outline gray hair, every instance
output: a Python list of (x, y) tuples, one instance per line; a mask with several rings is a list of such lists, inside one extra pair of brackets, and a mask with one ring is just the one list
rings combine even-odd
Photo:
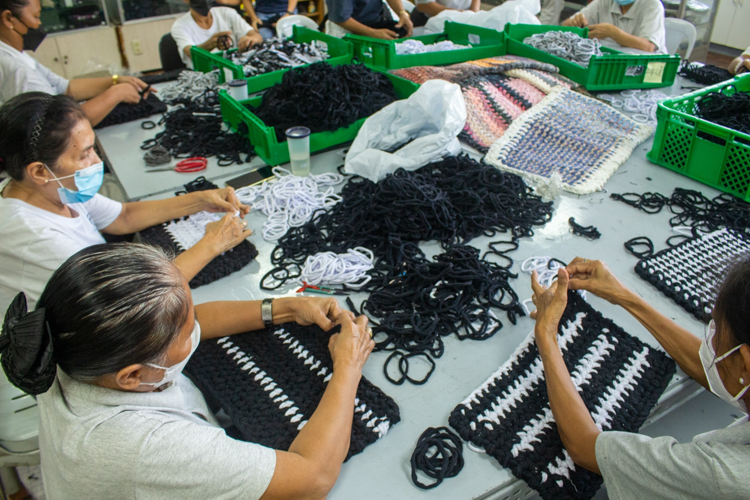
[(83, 381), (91, 381), (136, 363), (155, 362), (162, 359), (172, 341), (176, 339), (187, 321), (191, 300), (185, 288), (185, 280), (170, 258), (158, 248), (136, 244), (103, 244), (86, 248), (69, 258), (51, 277), (37, 305), (46, 309), (46, 318), (51, 329), (55, 356), (58, 366), (70, 376)]

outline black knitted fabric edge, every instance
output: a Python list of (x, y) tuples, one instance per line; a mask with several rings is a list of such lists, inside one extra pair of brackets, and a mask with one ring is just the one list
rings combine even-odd
[[(532, 338), (529, 344), (506, 363), (483, 385), (452, 411), (449, 422), (462, 438), (482, 448), (517, 477), (523, 480), (545, 499), (575, 498), (580, 499), (591, 499), (603, 482), (602, 477), (575, 465), (569, 472), (570, 479), (563, 475), (544, 472), (548, 464), (565, 464), (566, 454), (554, 420), (535, 436), (538, 440), (533, 443), (533, 451), (523, 450), (515, 458), (511, 453), (512, 446), (520, 441), (519, 433), (535, 419), (540, 420), (549, 409), (549, 400), (543, 375), (534, 385), (525, 388), (528, 392), (514, 403), (514, 407), (490, 430), (475, 419), (494, 404), (508, 397), (508, 388), (520, 382), (520, 378), (529, 375), (530, 367), (540, 356)], [(565, 346), (563, 356), (569, 371), (574, 374), (579, 360), (595, 345), (591, 343), (603, 335), (615, 348), (604, 360), (583, 388), (581, 395), (589, 411), (593, 413), (600, 397), (617, 383), (622, 369), (634, 353), (643, 351), (647, 346), (592, 308), (575, 293), (569, 293), (568, 305), (560, 323), (559, 333), (581, 313), (585, 315), (577, 331), (579, 336)], [(637, 387), (625, 395), (620, 407), (609, 421), (607, 430), (637, 432), (646, 419), (675, 372), (675, 363), (662, 352), (649, 347), (646, 356), (648, 368), (639, 374)]]
[[(206, 265), (189, 283), (190, 288), (196, 288), (213, 282), (240, 270), (258, 256), (258, 252), (255, 246), (245, 239), (240, 244), (215, 258)], [(186, 250), (175, 242), (165, 228), (167, 223), (148, 228), (139, 232), (144, 243), (159, 247), (175, 256), (179, 255)]]
[[(677, 255), (684, 248), (692, 245), (706, 236), (706, 235), (686, 239), (672, 247), (660, 251), (647, 258), (639, 260), (634, 269), (638, 275), (699, 320), (708, 323), (712, 318), (711, 313), (713, 309), (718, 291), (716, 288), (710, 296), (702, 296), (684, 291), (685, 280), (679, 280), (652, 269), (650, 263), (662, 257), (672, 254)], [(731, 256), (727, 255), (728, 257), (723, 266), (719, 267), (721, 263), (715, 262), (715, 268), (708, 266), (698, 269), (679, 258), (674, 259), (676, 263), (684, 265), (682, 272), (695, 277), (700, 275), (700, 280), (706, 279), (707, 275), (716, 280), (716, 286), (731, 260)], [(746, 243), (750, 243), (750, 237), (740, 232), (728, 228), (724, 230), (735, 238)], [(719, 230), (708, 234), (712, 234), (723, 230)], [(743, 255), (738, 253), (733, 256)]]
[[(203, 342), (186, 367), (186, 373), (207, 396), (218, 403), (239, 431), (239, 439), (282, 450), (287, 450), (299, 431), (299, 426), (311, 416), (319, 404), (334, 367), (327, 347), (329, 338), (339, 327), (327, 333), (315, 325), (307, 326), (289, 323), (266, 329)], [(350, 447), (346, 460), (384, 436), (388, 429), (400, 421), (399, 405), (363, 376), (357, 391)]]
[(163, 113), (167, 111), (167, 106), (151, 92), (148, 97), (136, 104), (120, 103), (100, 122), (93, 128), (100, 129), (114, 125), (130, 122), (151, 116), (151, 115)]

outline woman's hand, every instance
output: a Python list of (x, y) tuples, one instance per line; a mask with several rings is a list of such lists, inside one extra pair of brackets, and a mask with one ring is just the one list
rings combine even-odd
[(240, 53), (245, 52), (255, 45), (263, 43), (263, 39), (258, 31), (253, 30), (240, 39), (238, 45), (238, 49)]
[(570, 22), (570, 25), (573, 26), (583, 28), (587, 26), (588, 22), (584, 14), (580, 13), (578, 13), (573, 16), (569, 18)]
[(413, 30), (413, 23), (410, 18), (409, 14), (403, 9), (399, 14), (399, 22), (394, 26), (397, 28), (403, 27), (406, 31), (405, 37), (409, 37), (412, 36)]
[(614, 39), (621, 31), (620, 29), (609, 23), (601, 23), (589, 26), (589, 32), (588, 37), (591, 39), (595, 38), (599, 39), (610, 38)]
[(341, 332), (330, 337), (329, 342), (329, 348), (334, 366), (334, 371), (341, 369), (352, 369), (359, 373), (364, 365), (375, 346), (372, 336), (371, 330), (368, 326), (368, 318), (363, 315), (352, 319), (349, 314), (340, 316)]
[(240, 211), (239, 217), (243, 218), (249, 213), (250, 207), (241, 203), (236, 197), (234, 188), (230, 187), (220, 189), (208, 190), (199, 192), (202, 200), (202, 205), (201, 210), (213, 213), (226, 212), (234, 214), (236, 211)]
[(555, 342), (559, 323), (567, 305), (568, 296), (567, 295), (569, 278), (567, 271), (563, 268), (558, 269), (558, 278), (548, 290), (538, 283), (538, 274), (535, 270), (532, 274), (531, 283), (533, 292), (532, 299), (537, 309), (530, 314), (531, 318), (536, 320), (535, 331), (535, 337), (538, 342)]
[(119, 81), (123, 83), (127, 83), (134, 86), (138, 92), (142, 92), (148, 88), (148, 92), (144, 93), (144, 98), (148, 97), (148, 94), (152, 92), (156, 93), (158, 91), (153, 88), (149, 88), (150, 86), (140, 79), (136, 77), (130, 76), (120, 76)]
[(135, 86), (128, 83), (119, 83), (111, 87), (104, 92), (112, 95), (118, 104), (119, 103), (138, 104), (141, 100), (141, 95)]
[(246, 228), (247, 223), (240, 218), (234, 216), (234, 212), (228, 212), (221, 220), (207, 224), (205, 227), (205, 235), (201, 241), (204, 241), (212, 248), (215, 255), (219, 255), (235, 247), (252, 234), (252, 230)]
[(572, 290), (586, 290), (606, 300), (615, 305), (622, 305), (624, 300), (630, 292), (612, 273), (604, 262), (596, 260), (593, 261), (577, 257), (565, 268), (570, 276), (569, 287)]
[(300, 297), (295, 299), (290, 305), (293, 315), (293, 321), (301, 325), (306, 326), (316, 324), (326, 332), (341, 322), (343, 318), (353, 319), (354, 315), (350, 311), (342, 310), (337, 300), (332, 297), (327, 298), (319, 297)]

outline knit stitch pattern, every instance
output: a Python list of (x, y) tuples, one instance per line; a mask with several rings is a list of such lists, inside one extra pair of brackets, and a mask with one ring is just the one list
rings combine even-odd
[[(452, 411), (449, 421), (462, 438), (481, 448), (546, 499), (591, 499), (603, 482), (602, 477), (574, 464), (562, 442), (550, 408), (542, 362), (532, 331), (525, 340), (502, 366)], [(675, 372), (675, 363), (662, 352), (648, 346), (596, 311), (574, 292), (568, 292), (568, 304), (558, 327), (558, 341), (564, 360), (576, 387), (598, 428), (604, 431), (636, 432), (644, 422)]]
[(721, 282), (726, 271), (736, 259), (750, 253), (750, 244), (747, 237), (741, 233), (730, 229), (726, 228), (686, 240), (675, 246), (661, 251), (648, 258), (640, 260), (635, 267), (636, 273), (697, 318), (707, 323), (711, 320), (711, 315), (718, 292), (717, 285)]
[(421, 66), (392, 70), (391, 73), (414, 82), (420, 84), (432, 79), (440, 79), (455, 83), (459, 83), (468, 78), (480, 75), (501, 73), (516, 69), (534, 69), (554, 73), (558, 73), (558, 68), (552, 65), (517, 56), (505, 55), (445, 66)]
[[(198, 232), (195, 223), (191, 222), (189, 216), (147, 228), (139, 233), (144, 243), (160, 247), (168, 253), (175, 256), (180, 254), (191, 247), (204, 236), (205, 230)], [(240, 244), (218, 256), (206, 265), (189, 283), (190, 288), (196, 288), (213, 282), (231, 274), (241, 269), (251, 262), (258, 254), (256, 247), (247, 240), (243, 240)]]
[(587, 194), (601, 189), (618, 167), (628, 159), (635, 147), (649, 137), (653, 131), (652, 127), (641, 124), (622, 114), (602, 102), (561, 87), (555, 87), (543, 100), (513, 122), (503, 136), (493, 143), (484, 159), (486, 163), (519, 175), (534, 182), (545, 182), (556, 170), (562, 175), (564, 190), (577, 194)]
[[(187, 373), (201, 390), (217, 401), (239, 431), (243, 440), (286, 451), (317, 408), (333, 372), (333, 365), (328, 348), (329, 336), (337, 330), (325, 332), (315, 325), (309, 326), (288, 323), (263, 330), (202, 342), (186, 367)], [(385, 435), (391, 427), (400, 421), (399, 408), (394, 401), (362, 376), (357, 392), (348, 459)]]

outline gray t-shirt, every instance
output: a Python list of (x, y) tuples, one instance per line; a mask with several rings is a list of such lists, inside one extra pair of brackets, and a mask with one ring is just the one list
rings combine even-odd
[(42, 473), (46, 495), (49, 500), (90, 498), (123, 499), (190, 499), (195, 498), (228, 499), (232, 498), (257, 499), (263, 495), (274, 473), (276, 458), (274, 450), (255, 444), (229, 438), (209, 410), (201, 393), (183, 374), (170, 387), (160, 392), (142, 393), (118, 391), (75, 381), (58, 368), (58, 376), (50, 390), (38, 397), (40, 413), (40, 429), (39, 436)]
[(668, 499), (720, 499), (725, 500), (750, 498), (750, 486), (746, 480), (750, 475), (750, 423), (745, 422), (735, 426), (695, 436), (692, 442), (681, 444), (671, 437), (652, 438), (638, 434), (621, 432), (603, 432), (597, 438), (595, 447), (597, 462), (603, 476), (609, 498), (613, 500)]
[(579, 11), (584, 14), (589, 25), (605, 23), (611, 24), (629, 34), (651, 41), (656, 47), (656, 53), (666, 53), (666, 37), (664, 19), (664, 8), (660, 0), (635, 0), (628, 12), (623, 15), (619, 5), (613, 0), (594, 0)]

